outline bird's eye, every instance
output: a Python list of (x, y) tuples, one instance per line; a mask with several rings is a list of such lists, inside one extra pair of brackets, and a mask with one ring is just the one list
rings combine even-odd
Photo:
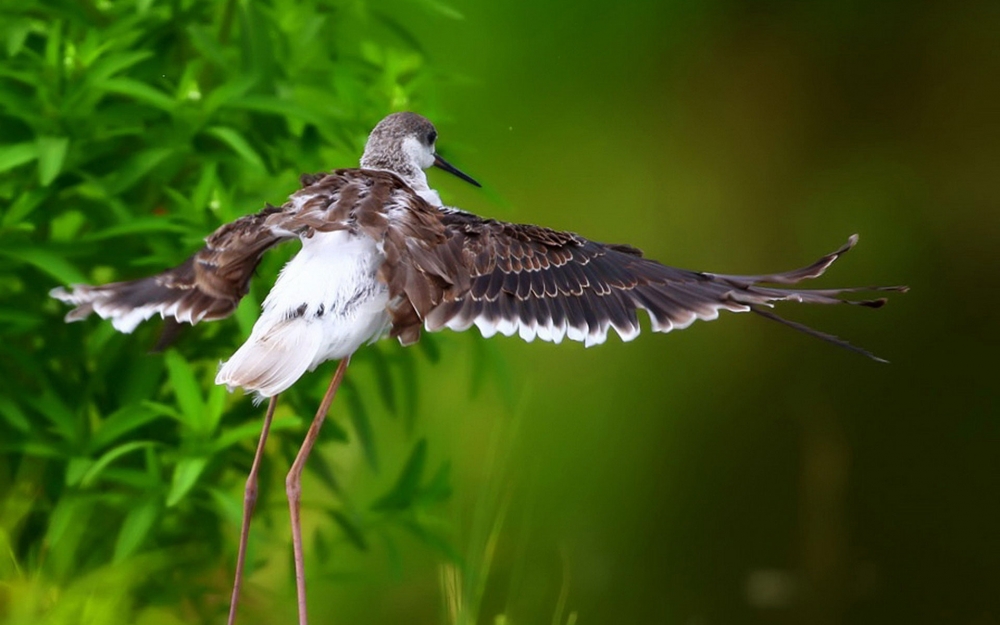
[(430, 131), (427, 136), (427, 145), (432, 145), (436, 142), (437, 135), (436, 131)]

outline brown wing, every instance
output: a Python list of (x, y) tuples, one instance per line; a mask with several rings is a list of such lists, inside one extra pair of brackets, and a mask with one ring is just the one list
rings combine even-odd
[[(98, 286), (74, 285), (68, 290), (60, 287), (50, 291), (53, 297), (77, 306), (66, 315), (66, 321), (80, 320), (93, 313), (111, 320), (115, 328), (123, 332), (131, 332), (141, 322), (157, 314), (166, 319), (190, 324), (224, 318), (231, 314), (248, 291), (250, 281), (264, 253), (272, 247), (286, 240), (312, 236), (312, 232), (351, 227), (352, 211), (359, 204), (369, 206), (378, 199), (372, 190), (392, 188), (402, 184), (394, 176), (350, 169), (301, 177), (303, 186), (281, 207), (268, 206), (261, 211), (222, 226), (207, 238), (205, 246), (179, 266), (150, 277)], [(367, 197), (371, 202), (358, 201)]]
[[(853, 236), (845, 246), (803, 269), (761, 276), (731, 276), (675, 269), (642, 257), (641, 252), (629, 246), (600, 244), (570, 233), (533, 226), (503, 223), (456, 211), (441, 214), (446, 233), (445, 242), (410, 259), (417, 268), (407, 270), (410, 280), (425, 278), (431, 301), (412, 302), (413, 315), (395, 318), (394, 334), (414, 340), (421, 321), (431, 332), (445, 327), (463, 331), (475, 324), (486, 337), (498, 333), (558, 342), (565, 338), (590, 345), (602, 343), (611, 327), (627, 342), (639, 334), (638, 309), (647, 311), (654, 331), (665, 332), (686, 327), (698, 319), (716, 319), (721, 309), (737, 312), (754, 311), (772, 318), (773, 314), (760, 309), (782, 300), (827, 304), (844, 302), (843, 295), (860, 290), (902, 290), (898, 288), (803, 290), (765, 287), (760, 282), (790, 284), (818, 276), (858, 240)], [(795, 328), (868, 355), (841, 340), (787, 321)], [(848, 302), (877, 308), (884, 300), (864, 300)]]
[(293, 236), (290, 232), (272, 225), (282, 221), (282, 209), (269, 206), (257, 214), (246, 216), (221, 227), (206, 239), (205, 246), (179, 266), (150, 277), (98, 286), (73, 285), (69, 291), (61, 287), (50, 291), (53, 297), (77, 306), (66, 315), (67, 322), (80, 320), (94, 313), (113, 322), (114, 328), (127, 333), (133, 331), (138, 324), (156, 314), (179, 321), (193, 324), (200, 321), (224, 318), (232, 313), (240, 300), (247, 292), (250, 279), (264, 252), (272, 246)]

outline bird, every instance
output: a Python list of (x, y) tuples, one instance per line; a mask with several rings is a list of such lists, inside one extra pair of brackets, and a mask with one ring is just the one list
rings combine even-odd
[(260, 211), (221, 226), (205, 239), (205, 245), (179, 266), (149, 277), (97, 286), (77, 285), (52, 289), (51, 296), (75, 307), (65, 316), (68, 323), (96, 314), (125, 334), (157, 314), (173, 324), (193, 324), (229, 317), (245, 294), (262, 256), (278, 243), (298, 239), (302, 249), (283, 267), (247, 340), (220, 367), (214, 382), (270, 400), (244, 493), (243, 521), (228, 623), (234, 624), (241, 585), (247, 536), (257, 493), (257, 474), (278, 395), (325, 361), (340, 361), (286, 479), (293, 539), (299, 623), (307, 625), (304, 561), (299, 515), (301, 473), (353, 354), (366, 344), (390, 336), (405, 346), (417, 342), (423, 332), (477, 328), (487, 338), (498, 334), (558, 343), (566, 339), (590, 346), (604, 343), (612, 329), (625, 342), (640, 334), (639, 310), (644, 312), (654, 333), (683, 329), (698, 320), (715, 320), (721, 311), (750, 312), (881, 362), (876, 355), (839, 338), (779, 316), (771, 310), (776, 303), (841, 304), (880, 308), (886, 297), (853, 299), (853, 293), (905, 292), (905, 285), (815, 289), (797, 288), (798, 283), (818, 277), (859, 241), (853, 234), (842, 247), (799, 269), (771, 274), (734, 275), (673, 268), (648, 258), (632, 245), (600, 243), (571, 232), (487, 218), (444, 204), (424, 172), (435, 166), (479, 187), (479, 183), (437, 154), (437, 130), (427, 118), (408, 111), (385, 116), (371, 131), (358, 167), (301, 176), (301, 185), (281, 207), (268, 204)]

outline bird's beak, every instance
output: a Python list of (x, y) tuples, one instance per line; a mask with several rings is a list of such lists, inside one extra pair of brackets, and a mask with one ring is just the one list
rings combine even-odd
[(474, 179), (449, 163), (439, 155), (435, 154), (434, 166), (452, 174), (461, 179), (477, 187), (481, 187), (481, 185)]

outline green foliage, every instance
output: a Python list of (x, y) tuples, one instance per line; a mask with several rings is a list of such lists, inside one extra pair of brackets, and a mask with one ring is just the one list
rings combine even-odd
[[(125, 576), (121, 598), (105, 606), (116, 622), (155, 597), (169, 602), (182, 597), (189, 613), (206, 620), (219, 610), (195, 599), (205, 589), (204, 572), (221, 561), (223, 527), (240, 505), (225, 488), (243, 480), (261, 424), (261, 410), (211, 384), (215, 368), (251, 326), (266, 285), (256, 285), (232, 322), (204, 325), (187, 332), (194, 338), (161, 355), (147, 355), (157, 324), (147, 324), (131, 337), (118, 336), (105, 321), (63, 325), (64, 307), (46, 296), (58, 284), (129, 279), (173, 265), (190, 253), (218, 224), (258, 209), (264, 200), (277, 201), (296, 185), (298, 174), (356, 162), (368, 130), (385, 112), (405, 107), (428, 73), (418, 46), (405, 29), (363, 2), (194, 0), (97, 2), (20, 2), (0, 8), (0, 430), (0, 539), (4, 555), (0, 616), (14, 622), (60, 621), (70, 603), (45, 601), (50, 583), (83, 602), (92, 581), (121, 575), (104, 570), (111, 563), (138, 562), (136, 554), (171, 553), (172, 557), (144, 557), (141, 576)], [(329, 510), (345, 541), (368, 550), (367, 530), (396, 523), (436, 544), (442, 541), (423, 523), (421, 511), (448, 496), (447, 468), (425, 481), (426, 443), (418, 442), (395, 487), (373, 506)], [(371, 362), (390, 411), (413, 405), (411, 356), (375, 350), (357, 359)], [(286, 457), (294, 452), (319, 389), (308, 388), (286, 394), (271, 429)], [(327, 440), (357, 439), (371, 467), (378, 465), (372, 421), (358, 390), (348, 383), (343, 391), (352, 426), (350, 435), (329, 422), (323, 433)], [(321, 457), (309, 465), (332, 490), (339, 487)], [(261, 273), (272, 275), (281, 258), (267, 259)], [(431, 11), (451, 11), (439, 2), (427, 2)]]

